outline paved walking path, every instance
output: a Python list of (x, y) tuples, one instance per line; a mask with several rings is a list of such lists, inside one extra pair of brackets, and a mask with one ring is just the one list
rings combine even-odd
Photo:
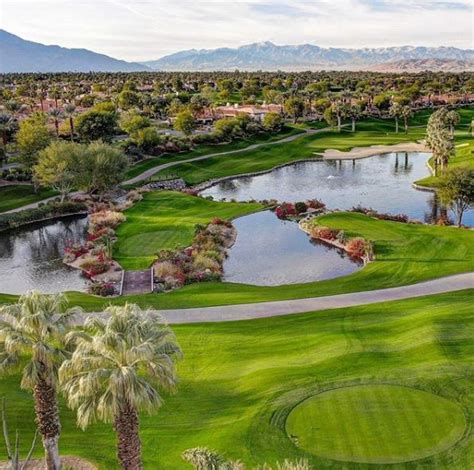
[[(320, 129), (308, 129), (301, 133), (289, 136), (279, 140), (271, 142), (264, 142), (250, 145), (250, 146), (240, 149), (203, 155), (201, 156), (183, 160), (179, 160), (159, 165), (143, 172), (135, 177), (120, 183), (123, 185), (135, 184), (148, 179), (152, 176), (161, 171), (181, 164), (208, 159), (214, 157), (234, 154), (254, 150), (263, 146), (280, 144), (290, 142), (303, 137), (314, 134), (326, 131), (331, 128), (327, 128)], [(53, 196), (40, 201), (23, 206), (4, 212), (2, 213), (12, 213), (27, 209), (36, 208), (41, 203), (45, 203), (53, 199), (58, 196)], [(70, 194), (71, 197), (82, 194), (81, 192), (75, 192)]]
[(138, 271), (125, 271), (124, 273), (121, 291), (122, 295), (142, 294), (149, 293), (153, 292), (153, 281), (151, 268), (146, 270)]
[(308, 129), (303, 133), (292, 135), (276, 141), (253, 144), (247, 147), (239, 149), (215, 153), (204, 155), (183, 160), (179, 160), (162, 164), (148, 170), (135, 177), (125, 181), (122, 183), (123, 185), (134, 184), (148, 179), (152, 176), (161, 171), (166, 169), (186, 163), (204, 160), (213, 157), (222, 156), (251, 151), (263, 146), (274, 145), (291, 142), (298, 139), (306, 136), (323, 132), (328, 130), (330, 128), (325, 128), (321, 129)]
[[(474, 272), (471, 272), (437, 279), (406, 286), (322, 297), (258, 303), (211, 307), (168, 310), (159, 311), (167, 320), (171, 324), (236, 321), (271, 317), (362, 305), (399, 300), (474, 288)], [(89, 315), (104, 316), (103, 312), (97, 313), (84, 314), (84, 318)]]

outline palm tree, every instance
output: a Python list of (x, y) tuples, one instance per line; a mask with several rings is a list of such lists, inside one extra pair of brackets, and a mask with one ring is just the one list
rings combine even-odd
[(76, 109), (75, 105), (71, 103), (66, 103), (64, 106), (64, 115), (69, 119), (70, 131), (70, 136), (72, 142), (74, 139), (74, 117)]
[(348, 110), (348, 115), (351, 119), (352, 125), (352, 132), (355, 132), (356, 128), (356, 122), (360, 117), (362, 113), (361, 108), (359, 105), (351, 105)]
[(397, 102), (393, 102), (395, 103), (392, 103), (389, 109), (389, 115), (395, 119), (395, 132), (398, 133), (399, 131), (399, 118), (401, 114), (402, 106)]
[(36, 422), (42, 438), (46, 461), (48, 470), (58, 470), (60, 466), (58, 441), (60, 434), (60, 424), (57, 400), (57, 381), (59, 368), (66, 355), (65, 349), (61, 345), (73, 316), (81, 310), (77, 308), (67, 309), (67, 299), (63, 294), (49, 295), (43, 295), (38, 292), (34, 291), (20, 297), (17, 303), (0, 307), (0, 314), (3, 318), (0, 324), (0, 371), (4, 372), (19, 363), (21, 359), (27, 357), (26, 363), (22, 373), (21, 388), (32, 390), (35, 403)]
[(94, 319), (87, 319), (83, 332), (70, 335), (70, 340), (76, 344), (76, 348), (71, 358), (63, 363), (60, 370), (60, 378), (69, 407), (77, 410), (77, 423), (83, 429), (96, 420), (113, 423), (117, 438), (117, 449), (118, 457), (122, 469), (133, 470), (141, 469), (141, 444), (139, 436), (139, 411), (143, 410), (150, 413), (158, 409), (163, 402), (158, 389), (171, 390), (176, 386), (175, 360), (181, 356), (181, 351), (171, 330), (165, 324), (162, 318), (152, 311), (142, 311), (138, 305), (126, 304), (122, 306), (111, 306), (106, 309), (108, 317), (105, 321)]
[(332, 108), (335, 115), (337, 119), (337, 124), (338, 132), (341, 132), (342, 120), (347, 114), (347, 105), (341, 101), (339, 100), (332, 104)]
[(62, 111), (58, 108), (54, 108), (49, 111), (49, 115), (50, 115), (54, 123), (55, 128), (56, 136), (59, 137), (59, 121), (63, 116), (63, 115)]
[(401, 108), (400, 114), (404, 121), (404, 129), (406, 135), (408, 132), (408, 121), (409, 119), (413, 114), (411, 107), (407, 105), (406, 105)]
[(446, 115), (446, 120), (448, 125), (450, 129), (451, 134), (454, 135), (455, 126), (459, 124), (461, 119), (460, 120), (460, 116), (458, 112), (454, 110), (450, 110)]

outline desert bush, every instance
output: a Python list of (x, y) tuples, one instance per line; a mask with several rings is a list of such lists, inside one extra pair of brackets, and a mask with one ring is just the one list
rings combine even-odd
[(215, 272), (220, 271), (221, 267), (219, 262), (212, 258), (206, 256), (202, 253), (198, 253), (194, 258), (193, 263), (193, 267), (197, 270), (204, 270), (208, 269)]
[(115, 287), (112, 283), (104, 282), (91, 282), (89, 285), (87, 290), (89, 294), (102, 296), (104, 297), (116, 295), (116, 291)]
[(163, 280), (169, 277), (177, 277), (182, 273), (181, 269), (170, 261), (162, 261), (154, 264), (154, 276), (159, 280)]
[(356, 238), (350, 239), (346, 245), (346, 249), (350, 256), (357, 258), (364, 258), (368, 253), (370, 249), (370, 243), (362, 238), (358, 237)]
[(90, 223), (95, 226), (104, 227), (115, 228), (121, 223), (125, 221), (125, 216), (120, 212), (108, 210), (98, 211), (90, 215)]
[(307, 211), (308, 207), (306, 203), (304, 202), (296, 202), (295, 205), (295, 209), (298, 214), (304, 213)]

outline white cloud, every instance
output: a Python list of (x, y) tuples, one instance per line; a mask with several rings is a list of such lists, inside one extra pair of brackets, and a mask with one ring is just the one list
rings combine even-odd
[(327, 47), (378, 47), (408, 44), (434, 46), (443, 45), (474, 49), (472, 0), (236, 0), (20, 0), (0, 0), (0, 27), (30, 40), (69, 47), (83, 47), (128, 60), (142, 60), (158, 58), (163, 55), (185, 49), (196, 48), (234, 47), (248, 43), (269, 40), (279, 44), (298, 44), (307, 42)]

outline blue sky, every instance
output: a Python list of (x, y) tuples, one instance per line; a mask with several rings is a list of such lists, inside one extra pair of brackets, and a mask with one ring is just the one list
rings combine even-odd
[(254, 42), (271, 41), (277, 44), (292, 44), (311, 43), (326, 47), (381, 47), (407, 45), (448, 46), (474, 49), (472, 0), (203, 0), (0, 0), (0, 27), (30, 40), (69, 47), (83, 47), (128, 60), (142, 60), (155, 59), (167, 54), (185, 49), (198, 48), (235, 47)]

